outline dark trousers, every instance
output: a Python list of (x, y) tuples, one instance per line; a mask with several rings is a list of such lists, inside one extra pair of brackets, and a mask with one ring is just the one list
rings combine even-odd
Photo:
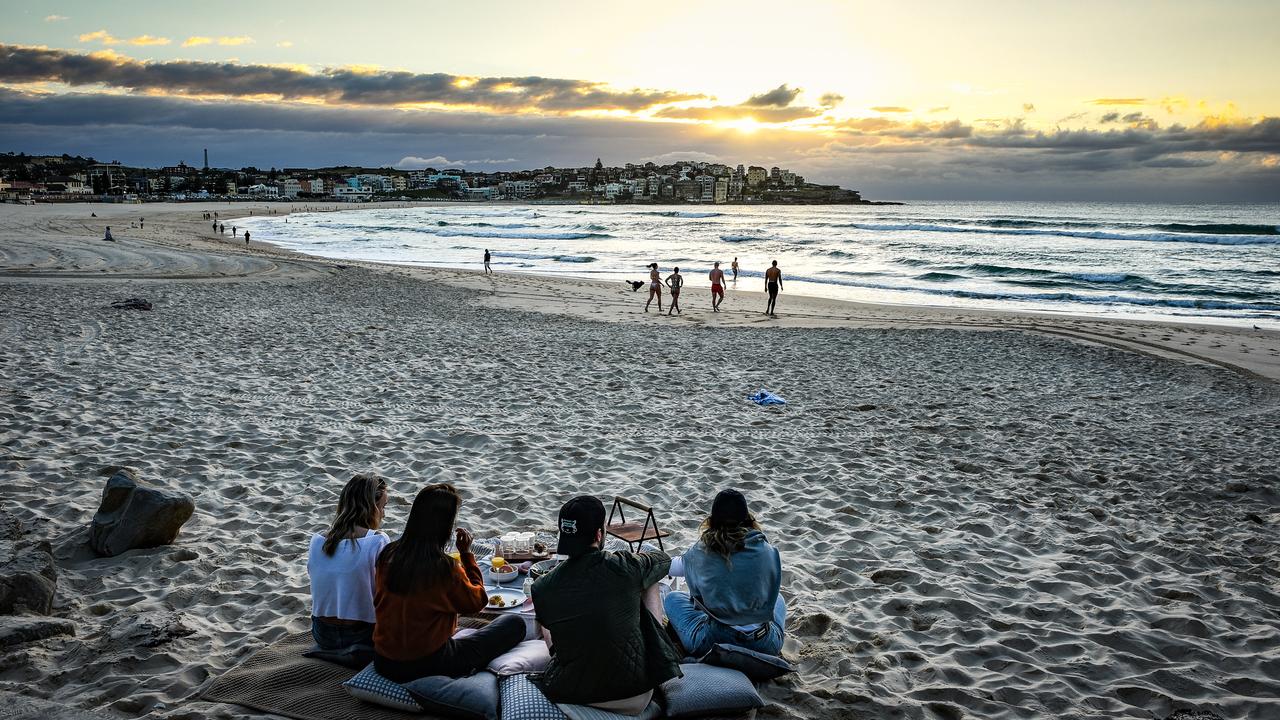
[(375, 654), (374, 665), (379, 674), (397, 683), (405, 683), (422, 677), (433, 676), (465, 677), (478, 670), (484, 669), (492, 660), (505, 653), (523, 640), (526, 632), (525, 620), (515, 615), (503, 615), (475, 633), (462, 638), (452, 638), (431, 655), (411, 661), (397, 661)]
[(363, 623), (356, 625), (346, 625), (332, 624), (313, 616), (311, 632), (316, 643), (320, 648), (327, 650), (344, 650), (353, 646), (364, 646), (371, 649), (373, 645), (373, 624)]

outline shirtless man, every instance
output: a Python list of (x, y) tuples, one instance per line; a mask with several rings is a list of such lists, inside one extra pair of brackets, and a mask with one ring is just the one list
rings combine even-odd
[(719, 305), (723, 302), (724, 296), (724, 273), (720, 268), (720, 262), (716, 261), (712, 270), (709, 275), (711, 286), (712, 304), (713, 312), (718, 312)]
[(776, 302), (778, 294), (782, 289), (782, 272), (777, 266), (777, 261), (773, 260), (770, 268), (766, 270), (765, 276), (766, 288), (769, 298), (766, 313), (776, 318)]
[(678, 303), (679, 294), (684, 281), (684, 277), (680, 275), (678, 267), (673, 267), (673, 273), (665, 280), (666, 284), (670, 289), (671, 295), (670, 306), (668, 312), (669, 316), (673, 310), (679, 315), (681, 312)]
[(648, 266), (650, 269), (649, 277), (650, 283), (650, 291), (648, 300), (645, 307), (645, 312), (648, 312), (650, 304), (656, 296), (658, 303), (658, 310), (662, 313), (662, 291), (661, 293), (662, 284), (658, 269), (657, 263), (652, 263)]
[(739, 267), (738, 263), (738, 259), (735, 257), (731, 264), (731, 268), (733, 275), (733, 280), (736, 284), (738, 277)]

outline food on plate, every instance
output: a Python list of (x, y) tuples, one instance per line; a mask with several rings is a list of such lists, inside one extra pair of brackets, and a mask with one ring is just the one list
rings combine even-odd
[(489, 596), (488, 602), (490, 606), (495, 607), (506, 607), (507, 603), (501, 596), (497, 595)]

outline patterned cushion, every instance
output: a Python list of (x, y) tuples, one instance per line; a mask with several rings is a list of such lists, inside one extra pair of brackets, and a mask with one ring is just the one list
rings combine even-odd
[(513, 675), (500, 680), (501, 712), (501, 720), (566, 720), (565, 714), (546, 698), (539, 688), (530, 681), (528, 675)]
[(343, 685), (352, 696), (364, 701), (407, 712), (421, 712), (422, 708), (409, 692), (400, 685), (378, 674), (371, 663)]
[(483, 720), (496, 720), (498, 713), (498, 699), (497, 678), (492, 673), (482, 672), (463, 678), (432, 676), (421, 678), (405, 684), (398, 684), (378, 674), (372, 663), (343, 685), (352, 696), (364, 701), (407, 712), (418, 713), (426, 711), (451, 717), (476, 718)]
[(794, 667), (786, 660), (777, 656), (773, 656), (730, 644), (717, 644), (701, 658), (701, 662), (737, 670), (743, 673), (754, 682), (762, 682), (771, 680), (794, 671)]
[(661, 690), (665, 703), (667, 717), (674, 718), (694, 717), (702, 715), (742, 712), (762, 707), (764, 703), (750, 680), (742, 673), (736, 670), (698, 663), (681, 665), (684, 676), (670, 680), (662, 685)]
[(540, 639), (523, 641), (507, 652), (491, 661), (487, 669), (500, 677), (533, 672), (542, 672), (550, 662), (550, 655), (546, 643)]

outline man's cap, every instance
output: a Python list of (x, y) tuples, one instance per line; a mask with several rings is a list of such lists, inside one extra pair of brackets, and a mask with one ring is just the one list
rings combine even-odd
[(603, 529), (605, 521), (605, 509), (600, 500), (593, 496), (580, 496), (574, 498), (562, 506), (559, 513), (557, 554), (571, 556), (583, 553), (595, 542), (597, 531)]
[(718, 524), (741, 524), (747, 522), (749, 513), (746, 499), (742, 493), (734, 489), (727, 489), (719, 492), (713, 502), (711, 513), (711, 519)]

